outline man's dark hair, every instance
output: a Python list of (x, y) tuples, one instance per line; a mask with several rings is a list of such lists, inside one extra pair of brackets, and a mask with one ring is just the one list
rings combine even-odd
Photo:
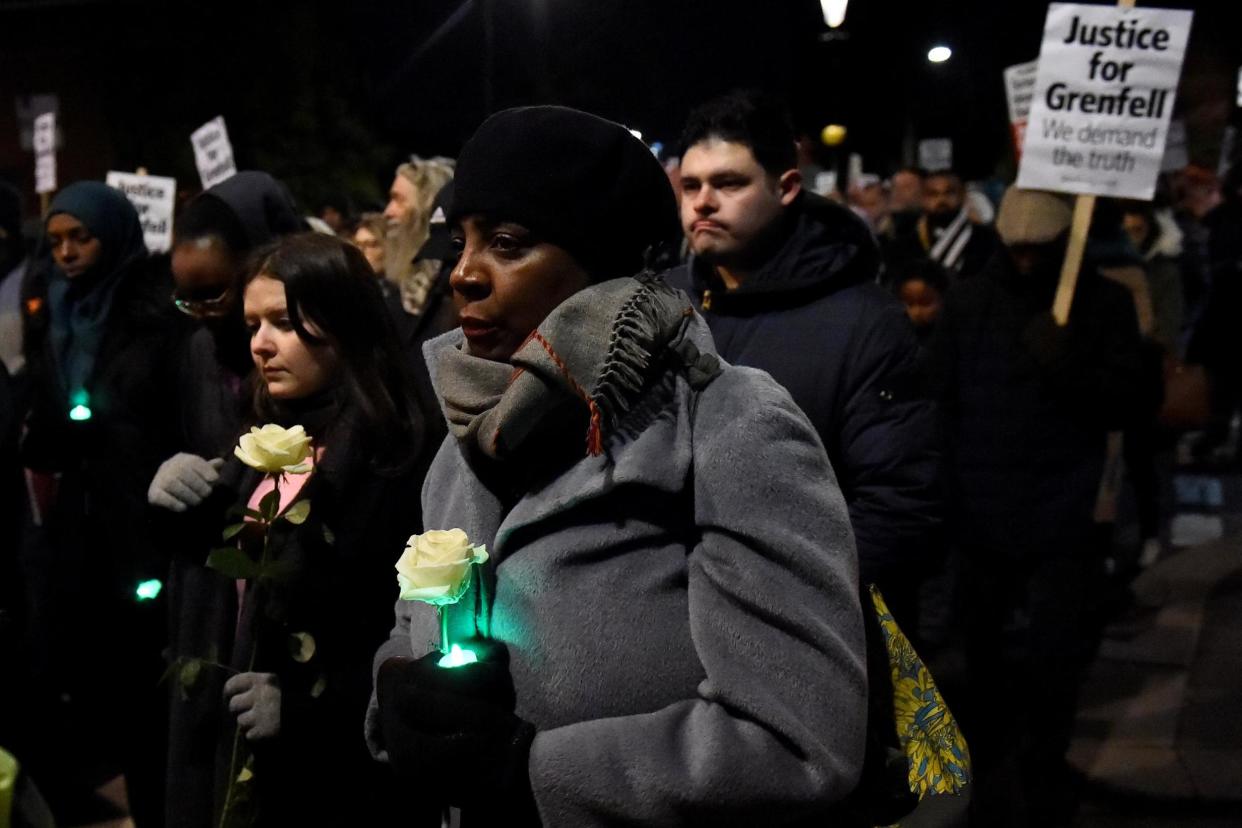
[(925, 171), (921, 177), (924, 182), (934, 178), (949, 178), (955, 180), (959, 187), (965, 187), (965, 179), (958, 171), (952, 168), (945, 168), (935, 170)]
[(921, 180), (925, 179), (928, 175), (927, 171), (920, 167), (916, 166), (901, 166), (894, 170), (893, 174), (890, 178), (902, 173), (909, 173), (914, 175)]
[(681, 137), (683, 152), (695, 144), (712, 139), (741, 144), (749, 148), (759, 164), (767, 173), (777, 176), (798, 166), (793, 130), (788, 112), (781, 103), (766, 95), (752, 91), (735, 91), (702, 104), (691, 112)]

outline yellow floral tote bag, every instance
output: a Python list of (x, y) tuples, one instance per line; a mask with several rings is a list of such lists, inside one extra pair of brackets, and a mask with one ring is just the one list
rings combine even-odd
[[(894, 715), (899, 743), (909, 763), (908, 780), (911, 791), (919, 797), (919, 806), (899, 824), (907, 828), (928, 824), (943, 824), (945, 820), (933, 813), (947, 815), (951, 812), (964, 811), (966, 789), (971, 779), (969, 750), (955, 719), (944, 701), (929, 672), (894, 619), (878, 589), (872, 584), (870, 594), (887, 652), (893, 688)], [(939, 796), (963, 797), (959, 807), (944, 808), (949, 802), (929, 800)]]

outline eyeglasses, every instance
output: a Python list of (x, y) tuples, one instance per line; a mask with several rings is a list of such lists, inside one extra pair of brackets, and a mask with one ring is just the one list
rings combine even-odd
[(175, 290), (171, 297), (174, 306), (184, 314), (197, 318), (217, 318), (227, 315), (231, 307), (231, 301), (233, 297), (233, 291), (231, 287), (225, 289), (219, 294), (213, 297), (203, 299), (182, 297)]

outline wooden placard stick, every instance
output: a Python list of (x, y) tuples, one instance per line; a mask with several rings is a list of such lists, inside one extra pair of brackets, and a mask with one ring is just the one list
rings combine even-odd
[[(1095, 194), (1077, 195), (1074, 209), (1070, 237), (1052, 310), (1055, 321), (1060, 327), (1067, 325), (1093, 213), (1096, 200)], [(1118, 7), (1133, 8), (1136, 4), (1136, 0), (1119, 0)]]
[(1069, 241), (1053, 305), (1053, 313), (1056, 323), (1062, 327), (1067, 324), (1074, 296), (1096, 200), (1095, 194), (1077, 195), (1074, 208)]

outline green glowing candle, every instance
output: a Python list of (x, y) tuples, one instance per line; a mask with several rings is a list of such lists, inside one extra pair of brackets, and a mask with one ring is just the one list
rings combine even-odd
[(162, 582), (157, 579), (150, 579), (142, 582), (137, 585), (135, 593), (138, 600), (141, 601), (152, 600), (156, 598), (162, 589)]
[(444, 668), (454, 668), (478, 662), (477, 656), (472, 650), (462, 648), (459, 644), (452, 644), (449, 652), (445, 655), (437, 662), (438, 666)]
[(70, 399), (72, 406), (69, 412), (69, 418), (74, 421), (85, 421), (91, 419), (92, 412), (89, 406), (89, 393), (83, 389), (78, 389), (71, 394)]

